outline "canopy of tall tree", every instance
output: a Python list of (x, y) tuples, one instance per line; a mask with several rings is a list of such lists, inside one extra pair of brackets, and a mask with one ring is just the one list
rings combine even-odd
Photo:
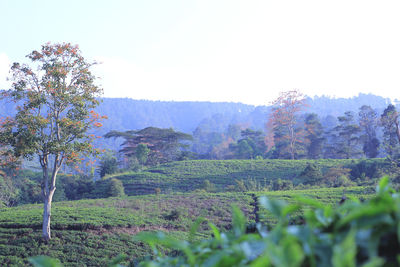
[(273, 103), (273, 111), (270, 116), (268, 125), (272, 125), (276, 150), (280, 155), (277, 157), (284, 157), (284, 153), (288, 154), (290, 159), (295, 159), (302, 145), (304, 133), (303, 129), (298, 126), (298, 117), (300, 113), (306, 106), (306, 99), (303, 94), (296, 90), (281, 92), (278, 98)]
[(353, 112), (348, 111), (342, 116), (338, 117), (339, 124), (334, 128), (332, 134), (335, 135), (335, 140), (334, 145), (336, 156), (339, 158), (343, 158), (347, 159), (352, 158), (357, 158), (362, 154), (360, 144), (360, 127), (355, 120)]
[(112, 131), (103, 136), (106, 138), (124, 138), (125, 140), (122, 144), (122, 148), (119, 152), (123, 152), (128, 158), (134, 156), (142, 159), (146, 156), (140, 152), (146, 151), (143, 145), (147, 146), (149, 150), (146, 158), (147, 164), (151, 165), (175, 160), (178, 158), (184, 148), (185, 148), (189, 145), (185, 141), (192, 141), (192, 136), (188, 134), (176, 131), (170, 128), (169, 129), (165, 129), (153, 127), (149, 127), (139, 130), (134, 130), (122, 132), (116, 131)]
[(363, 105), (359, 110), (359, 122), (360, 128), (362, 132), (361, 139), (363, 143), (363, 151), (366, 156), (370, 158), (374, 158), (378, 156), (379, 152), (379, 147), (380, 143), (377, 137), (376, 130), (378, 127), (378, 120), (376, 111), (372, 107), (367, 105)]
[(390, 103), (386, 109), (383, 112), (380, 119), (380, 123), (383, 128), (383, 145), (385, 150), (388, 155), (392, 157), (397, 156), (400, 152), (399, 146), (400, 140), (400, 135), (399, 114), (397, 111), (395, 106), (391, 104)]
[(15, 101), (18, 105), (15, 117), (8, 117), (1, 126), (0, 142), (12, 147), (15, 156), (31, 158), (37, 156), (43, 171), (43, 176), (41, 185), (44, 204), (43, 221), (43, 238), (47, 240), (51, 239), (50, 224), (52, 199), (55, 191), (56, 177), (63, 163), (73, 164), (81, 160), (83, 155), (88, 155), (96, 152), (91, 143), (95, 136), (87, 132), (93, 128), (100, 127), (102, 118), (93, 109), (99, 104), (96, 98), (101, 95), (102, 90), (94, 84), (95, 77), (89, 70), (94, 63), (87, 62), (82, 55), (78, 47), (68, 43), (56, 44), (47, 43), (38, 51), (34, 51), (26, 56), (31, 62), (27, 64), (13, 63), (11, 71), (12, 88), (2, 93), (2, 99)]

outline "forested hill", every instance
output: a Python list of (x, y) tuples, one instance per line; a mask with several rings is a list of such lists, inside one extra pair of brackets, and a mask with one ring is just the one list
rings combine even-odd
[(102, 102), (96, 110), (101, 114), (107, 115), (109, 119), (104, 124), (105, 128), (120, 130), (140, 129), (151, 126), (162, 128), (173, 128), (176, 130), (190, 133), (194, 131), (199, 124), (205, 120), (213, 118), (227, 125), (233, 123), (237, 123), (246, 121), (255, 108), (254, 106), (237, 103), (222, 103), (200, 102), (183, 102), (161, 101), (137, 100), (126, 98), (103, 98)]
[[(158, 101), (136, 100), (125, 98), (104, 98), (102, 103), (98, 109), (99, 113), (107, 115), (109, 118), (104, 124), (103, 131), (108, 131), (112, 129), (119, 130), (141, 129), (150, 126), (165, 128), (173, 127), (176, 130), (191, 133), (199, 126), (205, 131), (216, 132), (224, 132), (227, 128), (229, 124), (241, 124), (244, 126), (259, 130), (264, 130), (270, 108), (266, 106), (255, 106), (238, 103), (187, 102), (174, 102)], [(368, 94), (360, 94), (359, 96), (351, 98), (339, 98), (335, 99), (327, 97), (317, 97), (308, 99), (308, 107), (304, 110), (308, 113), (314, 112), (318, 114), (321, 119), (329, 115), (336, 117), (342, 115), (347, 111), (352, 111), (358, 113), (359, 108), (363, 105), (368, 105), (377, 110), (379, 115), (391, 101), (382, 97)]]
[[(103, 98), (101, 104), (96, 110), (102, 115), (107, 115), (109, 119), (104, 121), (104, 125), (101, 129), (101, 135), (111, 130), (117, 130), (121, 131), (135, 129), (141, 129), (150, 126), (164, 128), (168, 128), (172, 127), (176, 130), (191, 133), (199, 126), (205, 131), (216, 132), (224, 132), (229, 124), (238, 124), (260, 130), (264, 130), (269, 110), (268, 106), (255, 106), (238, 103), (186, 102), (136, 100), (125, 98)], [(343, 114), (346, 111), (352, 111), (357, 112), (362, 105), (369, 105), (380, 113), (388, 104), (390, 100), (378, 96), (372, 95), (360, 94), (359, 96), (347, 99), (341, 98), (335, 99), (327, 97), (318, 97), (308, 100), (309, 107), (306, 108), (305, 112), (313, 112), (318, 114), (321, 119), (329, 115), (336, 117)], [(6, 116), (14, 113), (15, 105), (4, 101), (0, 101), (0, 116)]]

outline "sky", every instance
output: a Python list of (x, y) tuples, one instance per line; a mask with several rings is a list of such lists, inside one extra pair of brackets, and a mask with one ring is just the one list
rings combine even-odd
[(351, 97), (364, 92), (400, 100), (400, 12), (400, 1), (339, 0), (331, 1), (319, 0), (285, 1), (229, 0), (225, 1), (213, 0), (168, 0), (125, 0), (68, 0), (0, 0), (0, 88), (8, 88), (6, 79), (11, 62), (29, 62), (25, 55), (47, 43), (67, 42), (78, 44), (85, 59), (102, 62), (92, 70), (99, 77), (98, 82), (104, 89), (104, 97), (127, 97), (135, 99), (186, 101), (238, 102), (256, 105), (268, 105), (278, 96), (279, 92), (296, 89), (309, 96)]

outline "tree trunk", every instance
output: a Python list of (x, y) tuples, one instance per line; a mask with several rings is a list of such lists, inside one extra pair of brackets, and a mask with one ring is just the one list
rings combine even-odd
[(49, 241), (51, 238), (50, 221), (51, 223), (51, 210), (52, 200), (55, 190), (55, 188), (51, 188), (49, 192), (49, 195), (45, 197), (44, 202), (43, 220), (42, 231), (42, 235), (45, 241)]
[(42, 235), (43, 239), (47, 242), (51, 239), (51, 231), (50, 227), (51, 217), (51, 210), (52, 200), (54, 193), (56, 189), (55, 183), (56, 181), (56, 177), (60, 167), (58, 164), (58, 154), (55, 158), (54, 165), (51, 176), (51, 179), (49, 179), (48, 158), (46, 157), (41, 161), (42, 165), (43, 174), (42, 189), (43, 202), (44, 202), (43, 210), (43, 214)]

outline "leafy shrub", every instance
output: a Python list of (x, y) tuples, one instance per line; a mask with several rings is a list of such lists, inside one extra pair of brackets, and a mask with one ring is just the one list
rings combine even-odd
[(163, 215), (164, 219), (171, 221), (174, 221), (178, 219), (180, 215), (180, 212), (177, 210), (173, 210), (168, 214)]
[(337, 187), (344, 186), (348, 186), (353, 185), (350, 179), (349, 178), (351, 170), (352, 169), (341, 167), (343, 166), (335, 166), (337, 167), (332, 167), (328, 169), (324, 176), (324, 182), (329, 186)]
[(293, 185), (292, 181), (288, 180), (283, 180), (279, 178), (279, 179), (273, 181), (270, 186), (273, 191), (287, 190), (291, 190), (293, 189)]
[(308, 163), (304, 170), (300, 173), (300, 178), (304, 184), (315, 184), (321, 181), (323, 177), (322, 172), (320, 168), (317, 164), (313, 163)]
[(203, 189), (207, 192), (214, 192), (216, 191), (216, 187), (215, 184), (211, 183), (210, 181), (206, 179), (206, 181), (205, 179), (201, 187)]
[(107, 153), (105, 153), (100, 162), (98, 171), (101, 178), (107, 175), (116, 173), (118, 169), (118, 162), (116, 157), (109, 152)]
[(243, 192), (247, 191), (247, 189), (245, 185), (243, 180), (241, 180), (235, 179), (236, 186), (236, 190), (234, 191)]
[(114, 197), (120, 197), (125, 195), (124, 191), (124, 187), (122, 181), (114, 178), (110, 180), (109, 196)]

